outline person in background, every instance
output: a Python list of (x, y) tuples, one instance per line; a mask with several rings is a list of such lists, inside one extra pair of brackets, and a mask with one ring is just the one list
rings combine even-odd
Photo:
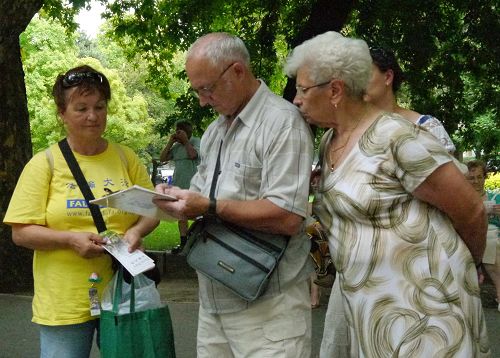
[(404, 108), (399, 105), (397, 101), (396, 94), (404, 80), (404, 74), (393, 52), (390, 50), (378, 47), (371, 47), (370, 54), (373, 61), (371, 78), (366, 90), (364, 99), (370, 103), (386, 111), (397, 113), (411, 122), (426, 129), (436, 137), (451, 155), (455, 152), (455, 146), (442, 124), (438, 119), (430, 115), (423, 115), (413, 110)]
[(329, 129), (322, 138), (321, 175), (312, 210), (329, 234), (330, 253), (337, 272), (343, 305), (349, 330), (348, 355), (369, 357), (450, 355), (472, 357), (490, 353), (475, 266), (481, 259), (484, 250), (486, 233), (486, 217), (483, 203), (455, 164), (454, 159), (431, 134), (398, 115), (383, 111), (362, 99), (371, 74), (372, 59), (367, 45), (363, 40), (347, 38), (336, 32), (328, 32), (310, 39), (294, 49), (286, 61), (285, 70), (290, 77), (295, 77), (297, 93), (294, 101), (308, 122)]
[(160, 163), (158, 159), (152, 158), (151, 160), (152, 164), (151, 175), (151, 179), (153, 186), (154, 186), (160, 182), (161, 176), (158, 175), (158, 170), (157, 170)]
[(487, 174), (486, 164), (480, 160), (473, 160), (466, 163), (468, 170), (466, 177), (484, 201), (489, 220), (486, 247), (483, 257), (482, 263), (486, 271), (492, 280), (496, 290), (496, 301), (498, 304), (498, 309), (500, 312), (500, 243), (499, 238), (500, 216), (500, 194), (497, 192), (489, 192), (485, 190), (485, 182)]
[[(4, 219), (5, 223), (12, 226), (12, 238), (15, 244), (34, 250), (33, 267), (34, 284), (33, 311), (33, 322), (39, 325), (41, 357), (61, 357), (84, 358), (89, 357), (95, 332), (99, 323), (98, 316), (91, 315), (90, 304), (100, 297), (113, 274), (111, 257), (103, 248), (104, 243), (95, 226), (86, 202), (57, 144), (53, 144), (48, 150), (37, 153), (26, 165), (17, 184)], [(53, 94), (57, 108), (57, 113), (65, 129), (67, 141), (95, 197), (105, 196), (107, 190), (116, 191), (136, 184), (149, 188), (153, 187), (146, 169), (132, 150), (122, 145), (112, 143), (102, 137), (106, 127), (108, 102), (112, 98), (108, 79), (101, 73), (88, 66), (80, 66), (58, 76), (53, 87)], [(140, 244), (141, 238), (157, 227), (158, 221), (110, 208), (100, 208), (107, 228), (123, 236), (129, 243), (129, 251), (135, 250)]]
[[(309, 278), (314, 268), (309, 257), (310, 243), (305, 232), (305, 219), (308, 213), (309, 178), (313, 159), (313, 145), (311, 131), (295, 106), (271, 92), (263, 81), (255, 78), (251, 70), (248, 49), (240, 38), (226, 33), (210, 33), (196, 40), (188, 50), (185, 68), (192, 88), (202, 106), (210, 105), (221, 116), (210, 124), (201, 139), (201, 162), (188, 190), (159, 185), (155, 190), (178, 197), (177, 202), (155, 201), (159, 208), (180, 219), (189, 219), (204, 215), (214, 216), (241, 227), (290, 236), (289, 242), (264, 294), (252, 302), (245, 301), (219, 283), (202, 274), (198, 274), (200, 297), (197, 343), (197, 358), (214, 357), (309, 357), (311, 353), (311, 310), (309, 292)], [(220, 155), (220, 174), (216, 185), (214, 199), (208, 199), (219, 151)]]
[[(176, 130), (170, 137), (165, 148), (161, 151), (160, 160), (163, 163), (170, 161), (174, 161), (175, 165), (172, 181), (172, 185), (176, 186), (182, 189), (189, 189), (191, 180), (197, 170), (199, 160), (200, 138), (192, 136), (193, 129), (191, 123), (184, 120), (176, 121)], [(187, 242), (188, 220), (178, 220), (178, 228), (180, 236), (180, 244), (172, 250), (173, 255), (181, 252)]]

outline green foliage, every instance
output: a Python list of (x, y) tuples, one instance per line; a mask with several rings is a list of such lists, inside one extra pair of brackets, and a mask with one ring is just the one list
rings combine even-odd
[(28, 102), (28, 108), (30, 119), (33, 150), (36, 153), (62, 137), (62, 124), (58, 119), (55, 105), (51, 93), (55, 78), (59, 74), (74, 66), (77, 61), (77, 48), (73, 43), (74, 37), (66, 35), (62, 26), (53, 20), (46, 20), (35, 17), (20, 38), (25, 76), (25, 80)]
[(72, 0), (68, 1), (54, 0), (43, 0), (43, 7), (41, 13), (45, 16), (59, 21), (60, 24), (64, 27), (62, 31), (66, 30), (69, 34), (75, 31), (77, 26), (74, 19), (79, 10), (90, 5), (90, 0)]
[(498, 173), (492, 173), (488, 174), (488, 176), (485, 181), (485, 186), (486, 190), (491, 191), (500, 191), (500, 172), (496, 172)]
[(460, 150), (473, 149), (477, 152), (490, 152), (495, 147), (492, 143), (496, 134), (487, 133), (486, 127), (500, 126), (500, 118), (495, 114), (500, 105), (499, 85), (500, 73), (500, 47), (498, 41), (493, 41), (491, 33), (497, 33), (500, 29), (499, 13), (494, 1), (477, 2), (472, 0), (448, 1), (421, 1), (401, 0), (396, 7), (392, 1), (377, 1), (363, 0), (358, 3), (349, 24), (345, 29), (348, 34), (362, 37), (371, 45), (381, 46), (394, 49), (407, 77), (409, 105), (421, 113), (432, 113), (443, 122), (448, 132), (453, 133), (458, 129), (455, 137)]
[[(430, 113), (439, 118), (454, 137), (459, 150), (473, 149), (477, 153), (488, 154), (498, 149), (497, 131), (487, 130), (499, 126), (500, 118), (495, 114), (499, 105), (500, 47), (490, 34), (499, 32), (500, 23), (494, 2), (489, 0), (478, 3), (471, 0), (447, 2), (401, 0), (395, 7), (394, 2), (363, 0), (355, 3), (350, 19), (342, 30), (345, 34), (363, 38), (371, 45), (385, 46), (394, 49), (406, 73), (407, 81), (400, 94), (405, 104), (423, 113)], [(155, 109), (165, 107), (157, 100), (158, 106), (151, 105), (151, 99), (141, 90), (142, 95), (147, 97), (149, 113), (155, 120), (154, 128), (161, 136), (169, 133), (175, 121), (182, 117), (195, 122), (195, 133), (199, 135), (214, 116), (213, 111), (199, 106), (196, 99), (190, 95), (183, 67), (183, 53), (197, 37), (211, 31), (225, 31), (238, 34), (246, 43), (251, 54), (254, 71), (276, 92), (282, 92), (287, 81), (281, 70), (283, 61), (290, 49), (319, 29), (332, 29), (322, 24), (336, 20), (328, 17), (331, 2), (319, 0), (303, 0), (292, 2), (274, 0), (265, 2), (253, 0), (237, 1), (160, 0), (156, 1), (142, 0), (131, 1), (117, 0), (109, 3), (105, 16), (109, 20), (105, 27), (107, 34), (121, 46), (121, 50), (113, 49), (101, 58), (85, 39), (80, 39), (84, 54), (108, 61), (105, 66), (119, 68), (124, 56), (142, 69), (136, 73), (143, 73), (147, 69), (149, 77), (143, 81), (150, 87), (155, 87), (167, 103), (169, 110), (162, 112)], [(73, 1), (74, 6), (80, 7), (88, 1)], [(133, 97), (133, 91), (127, 82), (128, 94)], [(56, 0), (46, 2), (55, 6)], [(120, 57), (109, 56), (120, 52)]]
[[(394, 49), (407, 75), (407, 85), (402, 93), (405, 103), (423, 113), (430, 113), (441, 119), (449, 133), (456, 133), (459, 150), (474, 148), (477, 152), (494, 150), (494, 135), (478, 129), (484, 127), (486, 118), (490, 129), (494, 123), (498, 128), (500, 120), (494, 111), (499, 107), (500, 47), (490, 34), (500, 32), (500, 23), (495, 2), (464, 0), (448, 2), (400, 0), (395, 7), (394, 1), (379, 1), (363, 0), (355, 3), (349, 22), (342, 28), (345, 34), (363, 38), (370, 44)], [(281, 70), (282, 61), (292, 46), (315, 34), (315, 29), (332, 29), (320, 23), (334, 22), (334, 18), (327, 18), (331, 3), (319, 0), (303, 0), (292, 2), (275, 0), (265, 2), (253, 0), (235, 1), (160, 0), (156, 1), (139, 0), (134, 2), (114, 1), (107, 12), (113, 36), (126, 45), (128, 55), (143, 53), (154, 82), (165, 96), (171, 96), (172, 89), (166, 75), (171, 69), (175, 54), (184, 51), (199, 36), (211, 31), (225, 31), (238, 34), (246, 43), (251, 54), (253, 67), (257, 75), (265, 80), (275, 92), (281, 92), (287, 81)], [(175, 95), (177, 112), (156, 126), (161, 133), (166, 133), (175, 119), (191, 115), (203, 125), (212, 119), (212, 112), (199, 109), (196, 101), (181, 90)], [(310, 24), (316, 10), (321, 14)]]
[[(293, 37), (307, 18), (303, 15), (311, 8), (311, 1), (298, 1), (292, 6), (288, 2), (275, 0), (265, 2), (253, 0), (243, 1), (234, 1), (160, 0), (155, 2), (147, 1), (116, 1), (110, 4), (105, 16), (109, 19), (110, 29), (107, 33), (116, 39), (125, 49), (126, 54), (131, 58), (140, 52), (148, 62), (151, 81), (158, 87), (165, 98), (172, 98), (176, 100), (176, 112), (166, 117), (164, 123), (158, 123), (156, 128), (164, 135), (169, 132), (174, 122), (180, 118), (189, 119), (196, 124), (195, 133), (199, 135), (214, 118), (214, 111), (200, 107), (197, 99), (189, 94), (185, 75), (183, 71), (183, 61), (178, 62), (178, 54), (182, 54), (199, 36), (212, 31), (223, 31), (238, 34), (246, 43), (251, 55), (252, 65), (257, 76), (264, 79), (273, 89), (279, 92), (283, 90), (286, 79), (282, 70), (282, 61), (288, 51), (286, 41)], [(174, 81), (184, 81), (184, 86), (175, 86)], [(167, 76), (174, 70), (175, 77)]]
[(150, 250), (164, 250), (171, 249), (176, 246), (180, 243), (179, 238), (178, 226), (176, 221), (161, 221), (158, 227), (148, 235), (144, 239), (143, 245), (145, 249)]
[[(78, 58), (79, 50), (76, 45), (76, 35), (67, 35), (61, 25), (54, 21), (35, 17), (21, 37), (23, 61), (26, 77), (26, 84), (34, 153), (63, 138), (64, 134), (62, 126), (56, 115), (56, 108), (51, 94), (52, 86), (57, 75), (64, 72), (73, 67), (83, 64), (89, 65), (106, 75), (112, 88), (112, 98), (109, 104), (107, 129), (104, 136), (113, 141), (127, 145), (136, 151), (145, 153), (145, 149), (150, 144), (153, 136), (153, 120), (148, 114), (148, 103), (138, 90), (129, 96), (122, 80), (119, 69), (111, 69), (105, 68), (98, 59), (89, 57), (83, 58)], [(145, 162), (149, 162), (151, 158), (143, 156)]]

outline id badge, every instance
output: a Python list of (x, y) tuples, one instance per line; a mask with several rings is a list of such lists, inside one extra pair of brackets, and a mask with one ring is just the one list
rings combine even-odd
[(92, 286), (89, 290), (90, 310), (91, 317), (92, 316), (99, 316), (100, 314), (100, 305), (99, 301), (97, 288), (93, 287)]

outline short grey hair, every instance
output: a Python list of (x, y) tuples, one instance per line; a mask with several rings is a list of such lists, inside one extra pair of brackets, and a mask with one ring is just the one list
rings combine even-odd
[(223, 32), (218, 32), (214, 33), (210, 33), (199, 38), (190, 46), (186, 56), (186, 61), (195, 56), (207, 58), (212, 65), (219, 66), (225, 62), (240, 62), (250, 68), (250, 55), (244, 43), (239, 37)]
[(304, 42), (293, 50), (287, 59), (284, 69), (286, 73), (289, 77), (295, 78), (299, 68), (306, 66), (311, 80), (317, 84), (334, 78), (342, 80), (347, 88), (350, 95), (360, 97), (363, 95), (370, 79), (372, 68), (372, 60), (367, 43), (361, 39), (347, 38), (337, 32), (331, 31), (316, 36)]

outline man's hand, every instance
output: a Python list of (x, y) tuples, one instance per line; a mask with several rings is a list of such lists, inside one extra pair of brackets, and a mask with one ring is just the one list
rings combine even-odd
[(170, 187), (164, 184), (160, 184), (155, 187), (156, 192), (170, 195), (176, 197), (176, 201), (163, 200), (159, 199), (153, 199), (153, 202), (162, 210), (168, 214), (180, 220), (188, 220), (204, 214), (208, 209), (209, 199), (198, 193), (187, 190), (184, 190), (177, 187)]

